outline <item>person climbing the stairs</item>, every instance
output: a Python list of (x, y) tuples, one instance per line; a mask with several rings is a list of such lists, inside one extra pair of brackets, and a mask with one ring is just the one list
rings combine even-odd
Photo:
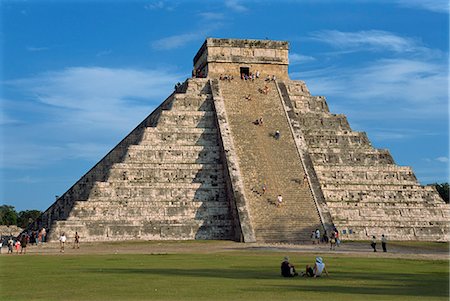
[(282, 194), (278, 195), (277, 200), (277, 207), (281, 207), (283, 200), (282, 196), (280, 195)]

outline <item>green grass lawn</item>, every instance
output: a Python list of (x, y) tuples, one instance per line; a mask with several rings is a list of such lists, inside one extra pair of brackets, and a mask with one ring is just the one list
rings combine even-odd
[[(253, 251), (231, 251), (222, 253), (206, 254), (166, 254), (144, 255), (140, 254), (100, 255), (46, 255), (4, 256), (0, 257), (1, 272), (1, 300), (334, 300), (448, 300), (449, 290), (449, 260), (425, 260), (378, 258), (364, 258), (323, 254), (324, 259), (330, 274), (330, 278), (300, 278), (286, 279), (279, 276), (279, 266), (284, 253)], [(296, 263), (298, 269), (314, 261), (314, 254), (290, 253), (291, 262)]]

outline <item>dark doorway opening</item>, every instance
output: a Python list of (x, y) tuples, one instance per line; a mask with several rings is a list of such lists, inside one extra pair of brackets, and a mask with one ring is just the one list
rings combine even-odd
[(249, 76), (250, 74), (250, 68), (248, 67), (240, 67), (240, 72), (241, 76), (244, 75)]

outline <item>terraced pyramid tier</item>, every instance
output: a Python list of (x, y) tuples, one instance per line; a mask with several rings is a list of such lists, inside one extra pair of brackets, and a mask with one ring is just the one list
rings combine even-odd
[(55, 240), (61, 231), (70, 237), (77, 231), (84, 241), (103, 240), (147, 239), (234, 239), (235, 227), (231, 206), (227, 198), (219, 140), (208, 79), (190, 79), (184, 85), (180, 92), (172, 94), (169, 98), (60, 198), (42, 216), (41, 225), (50, 229), (50, 238)]
[(321, 189), (334, 223), (341, 232), (342, 238), (355, 239), (367, 239), (373, 235), (378, 236), (385, 233), (390, 239), (407, 240), (448, 240), (450, 209), (442, 200), (434, 188), (420, 186), (411, 168), (397, 166), (388, 150), (380, 150), (372, 147), (366, 134), (352, 131), (344, 115), (330, 114), (324, 97), (311, 96), (305, 84), (300, 81), (287, 81), (278, 83), (285, 103), (290, 110), (290, 119), (298, 135), (303, 136), (304, 146), (310, 155), (312, 167), (317, 175)]

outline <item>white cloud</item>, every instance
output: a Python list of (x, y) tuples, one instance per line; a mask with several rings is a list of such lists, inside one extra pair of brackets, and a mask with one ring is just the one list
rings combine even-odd
[(225, 19), (225, 15), (221, 13), (207, 12), (203, 12), (198, 14), (200, 18), (202, 18), (204, 20), (221, 20)]
[(289, 64), (291, 65), (295, 65), (309, 62), (317, 60), (313, 57), (295, 53), (290, 53), (289, 56)]
[(174, 49), (182, 47), (191, 42), (199, 40), (205, 37), (205, 34), (202, 32), (198, 32), (196, 33), (189, 33), (171, 36), (169, 37), (163, 38), (153, 42), (151, 45), (153, 49), (160, 50), (167, 50)]
[(449, 13), (449, 4), (448, 0), (396, 0), (396, 1), (400, 6), (414, 8), (422, 9), (440, 13)]
[(163, 1), (154, 1), (154, 2), (144, 5), (144, 8), (150, 10), (163, 9), (165, 6), (165, 2)]
[(28, 46), (26, 47), (27, 51), (32, 52), (37, 52), (49, 50), (49, 48), (47, 47), (40, 47)]
[(95, 55), (98, 57), (107, 56), (111, 54), (112, 52), (112, 50), (108, 49), (109, 50), (104, 50), (100, 51)]
[(248, 10), (247, 7), (246, 7), (239, 2), (241, 1), (235, 0), (226, 0), (224, 4), (225, 4), (226, 7), (237, 12), (244, 12)]
[(310, 38), (313, 40), (325, 43), (339, 49), (345, 49), (349, 51), (391, 51), (399, 53), (404, 52), (418, 52), (416, 51), (424, 52), (429, 50), (424, 47), (417, 41), (411, 38), (399, 36), (393, 33), (379, 30), (373, 30), (353, 32), (345, 32), (334, 30), (324, 30), (322, 31), (317, 31), (310, 34)]
[(432, 62), (410, 59), (380, 59), (365, 66), (352, 68), (340, 68), (317, 70), (311, 72), (291, 73), (292, 77), (301, 79), (306, 81), (312, 93), (321, 93), (321, 95), (331, 95), (369, 104), (381, 105), (385, 103), (405, 105), (404, 110), (416, 109), (421, 106), (424, 117), (428, 117), (426, 112), (446, 111), (448, 92), (448, 80), (446, 66), (439, 62)]
[(447, 163), (449, 162), (449, 158), (444, 156), (442, 156), (435, 159), (435, 160), (439, 162), (446, 163)]
[(38, 166), (65, 159), (86, 159), (97, 160), (114, 146), (172, 92), (174, 83), (181, 80), (181, 76), (155, 70), (118, 69), (95, 67), (75, 67), (57, 71), (47, 72), (34, 77), (4, 82), (8, 87), (20, 91), (20, 97), (28, 100), (9, 101), (8, 108), (5, 113), (8, 117), (8, 111), (21, 111), (20, 115), (15, 115), (21, 126), (10, 126), (4, 140), (0, 147), (5, 157), (4, 164), (13, 168)]

